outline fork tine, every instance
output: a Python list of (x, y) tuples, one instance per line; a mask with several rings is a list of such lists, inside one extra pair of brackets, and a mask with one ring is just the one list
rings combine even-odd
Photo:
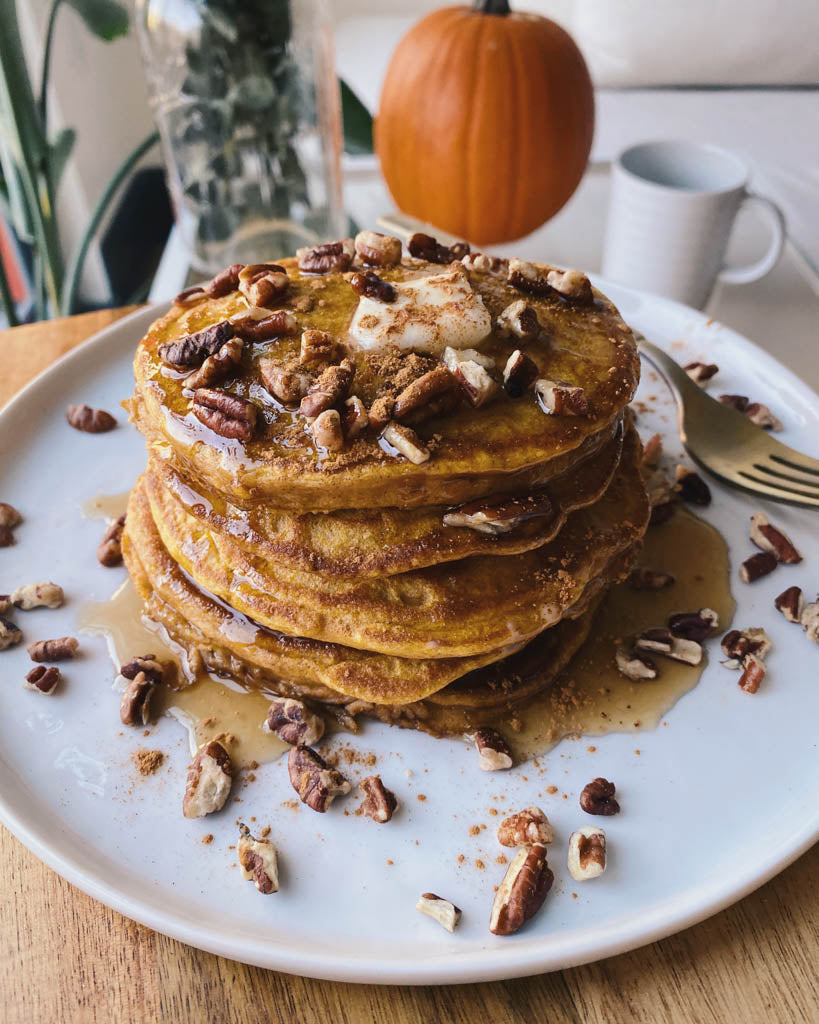
[(753, 468), (758, 471), (781, 480), (800, 485), (809, 489), (819, 489), (819, 476), (814, 478), (808, 477), (796, 476), (791, 473), (784, 473), (780, 470), (771, 467), (763, 463), (754, 463)]
[(787, 451), (787, 457), (777, 451), (770, 454), (770, 458), (774, 461), (781, 464), (787, 468), (797, 470), (817, 476), (819, 479), (819, 460), (816, 460), (795, 451), (783, 445), (782, 447)]
[(802, 491), (795, 487), (775, 484), (757, 476), (745, 469), (740, 469), (737, 475), (740, 479), (735, 482), (742, 486), (744, 480), (746, 488), (769, 498), (787, 503), (819, 508), (819, 495), (814, 492)]

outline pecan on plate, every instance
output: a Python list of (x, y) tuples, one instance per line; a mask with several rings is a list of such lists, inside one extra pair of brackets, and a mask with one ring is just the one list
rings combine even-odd
[(300, 745), (309, 746), (318, 742), (324, 734), (324, 722), (321, 717), (310, 712), (304, 703), (295, 699), (280, 697), (276, 697), (271, 703), (262, 729), (268, 733), (273, 733), (286, 743), (296, 746)]
[(581, 793), (579, 802), (582, 809), (590, 814), (608, 816), (617, 814), (620, 810), (619, 804), (615, 798), (615, 784), (599, 776), (585, 786)]
[(668, 620), (668, 626), (674, 637), (695, 641), (701, 643), (719, 629), (719, 614), (711, 608), (702, 608), (695, 612), (684, 612), (672, 614)]
[(688, 376), (696, 383), (702, 385), (708, 382), (711, 378), (717, 374), (719, 367), (715, 364), (708, 364), (698, 361), (694, 361), (684, 366), (683, 368)]
[(471, 248), (465, 243), (455, 243), (449, 247), (441, 244), (433, 237), (425, 233), (417, 232), (410, 237), (407, 243), (408, 251), (413, 258), (439, 264), (447, 264), (455, 260), (461, 259), (469, 254)]
[(4, 527), (13, 529), (22, 522), (22, 517), (18, 511), (11, 505), (5, 502), (0, 502), (0, 527)]
[(772, 646), (770, 638), (764, 629), (751, 627), (743, 630), (734, 629), (725, 634), (721, 641), (721, 648), (727, 659), (720, 663), (725, 667), (731, 669), (739, 669), (744, 658), (749, 654), (753, 654), (762, 659), (766, 657)]
[(277, 264), (262, 263), (245, 266), (238, 274), (238, 287), (251, 306), (268, 307), (283, 300), (289, 290), (290, 283), (288, 275), (283, 267)]
[(331, 805), (336, 796), (350, 793), (351, 785), (338, 771), (328, 765), (318, 753), (306, 746), (298, 746), (291, 749), (288, 759), (288, 768), (290, 781), (302, 802), (317, 812), (324, 813)]
[(34, 690), (45, 695), (52, 695), (62, 678), (60, 670), (55, 666), (46, 666), (41, 664), (31, 669), (25, 677), (24, 688)]
[(229, 320), (223, 320), (202, 330), (173, 341), (161, 344), (158, 349), (159, 358), (167, 365), (179, 370), (191, 369), (201, 365), (205, 359), (215, 353), (235, 335), (234, 325)]
[(218, 389), (203, 388), (194, 392), (193, 401), (193, 413), (203, 424), (222, 436), (246, 442), (252, 440), (256, 430), (258, 407), (251, 401)]
[(547, 282), (552, 288), (566, 299), (581, 305), (591, 305), (594, 300), (592, 287), (588, 277), (581, 271), (574, 269), (552, 270), (547, 273)]
[(10, 547), (14, 543), (14, 535), (11, 528), (0, 524), (0, 548)]
[(627, 581), (630, 588), (637, 591), (648, 590), (660, 590), (672, 585), (677, 581), (674, 575), (664, 571), (641, 567), (631, 569)]
[(651, 680), (656, 679), (659, 673), (656, 665), (653, 660), (638, 651), (633, 649), (630, 651), (623, 647), (618, 647), (615, 654), (615, 660), (618, 671), (627, 678), (633, 681)]
[(219, 810), (224, 806), (231, 789), (233, 769), (230, 757), (224, 746), (218, 740), (212, 740), (199, 750), (189, 769), (186, 781), (186, 788), (183, 800), (183, 815), (187, 818), (201, 817)]
[(129, 662), (120, 667), (120, 675), (129, 680), (134, 680), (141, 672), (152, 683), (159, 684), (165, 679), (166, 665), (157, 659), (154, 654), (148, 653), (134, 658)]
[(763, 551), (774, 554), (778, 561), (788, 564), (799, 564), (802, 560), (802, 556), (785, 533), (770, 523), (766, 515), (762, 513), (755, 513), (751, 516), (750, 535), (750, 540)]
[(545, 846), (554, 841), (554, 830), (547, 817), (541, 809), (534, 805), (504, 819), (499, 826), (497, 833), (498, 842), (505, 847), (531, 846), (537, 844)]
[(64, 591), (59, 585), (49, 582), (39, 582), (20, 586), (13, 591), (9, 597), (11, 604), (22, 610), (29, 610), (40, 607), (46, 607), (50, 609), (59, 608), (64, 602)]
[(695, 471), (682, 465), (677, 465), (675, 473), (675, 489), (679, 494), (683, 501), (703, 507), (711, 504), (712, 498), (710, 488), (704, 479)]
[(490, 931), (497, 935), (508, 935), (514, 933), (541, 908), (555, 878), (546, 861), (547, 851), (545, 846), (537, 844), (530, 847), (521, 847), (510, 865), (495, 895), (489, 925)]
[(48, 640), (36, 641), (28, 645), (27, 651), (32, 661), (40, 663), (67, 660), (73, 658), (79, 646), (77, 639), (73, 637), (62, 637)]
[(131, 726), (148, 725), (151, 720), (151, 706), (156, 687), (144, 672), (139, 672), (135, 677), (129, 680), (122, 694), (120, 705), (120, 719), (123, 724)]
[(353, 274), (350, 280), (350, 285), (354, 292), (360, 296), (368, 297), (383, 303), (391, 303), (395, 301), (396, 295), (393, 285), (381, 278), (374, 271)]
[(70, 426), (81, 432), (96, 433), (108, 432), (116, 427), (117, 421), (111, 414), (104, 410), (92, 408), (84, 404), (68, 405), (66, 412), (66, 419)]
[(242, 357), (244, 345), (243, 340), (239, 337), (234, 337), (229, 340), (214, 354), (206, 358), (202, 365), (187, 377), (185, 381), (185, 386), (195, 390), (210, 386), (223, 380), (232, 374), (240, 364)]
[(749, 403), (745, 410), (745, 414), (751, 422), (764, 429), (779, 432), (783, 430), (784, 426), (777, 416), (765, 405), (760, 402)]
[(490, 727), (480, 727), (474, 735), (480, 769), (484, 771), (495, 771), (509, 769), (513, 764), (512, 752), (507, 741), (499, 731)]
[(461, 910), (451, 902), (433, 893), (428, 892), (422, 894), (416, 905), (416, 910), (436, 921), (449, 932), (454, 932), (455, 928), (459, 922), (462, 915)]
[(212, 298), (217, 298), (222, 297), (233, 291), (237, 290), (239, 282), (239, 275), (244, 265), (240, 263), (235, 263), (216, 274), (208, 283), (205, 287), (206, 294)]
[(313, 247), (305, 247), (297, 249), (296, 253), (299, 270), (305, 273), (323, 275), (335, 272), (344, 272), (350, 269), (355, 252), (353, 239), (344, 240), (321, 244)]
[(369, 230), (364, 230), (357, 234), (354, 241), (355, 251), (365, 265), (385, 268), (397, 265), (401, 261), (402, 251), (402, 244), (399, 238)]
[(746, 583), (752, 583), (773, 571), (779, 563), (778, 559), (772, 551), (761, 551), (747, 558), (739, 567), (739, 575), (741, 580)]
[(126, 516), (123, 514), (111, 523), (106, 530), (97, 549), (96, 556), (99, 563), (106, 567), (114, 567), (122, 564), (122, 537), (125, 525)]
[(12, 622), (0, 616), (0, 651), (5, 650), (19, 643), (22, 639), (22, 631)]
[(763, 660), (757, 654), (747, 654), (742, 660), (741, 666), (742, 672), (738, 682), (739, 687), (745, 692), (752, 694), (757, 692), (766, 674), (766, 668)]
[(797, 586), (791, 586), (776, 597), (774, 602), (776, 609), (780, 611), (788, 622), (799, 623), (803, 614), (804, 602), (803, 593), (801, 588)]
[(240, 836), (237, 846), (238, 861), (243, 879), (254, 881), (257, 890), (263, 894), (277, 893), (279, 886), (277, 852), (275, 845), (266, 838), (254, 838), (245, 823), (239, 823)]
[(359, 783), (359, 788), (364, 796), (360, 809), (363, 814), (371, 818), (378, 823), (386, 823), (391, 819), (397, 808), (398, 802), (393, 792), (384, 786), (380, 776), (374, 775), (362, 779)]
[(807, 639), (815, 643), (819, 643), (819, 601), (804, 604), (800, 618), (800, 622), (806, 634)]
[(599, 877), (605, 871), (607, 859), (606, 836), (603, 830), (595, 826), (588, 825), (580, 828), (573, 832), (569, 838), (567, 865), (572, 876), (577, 881), (584, 881)]

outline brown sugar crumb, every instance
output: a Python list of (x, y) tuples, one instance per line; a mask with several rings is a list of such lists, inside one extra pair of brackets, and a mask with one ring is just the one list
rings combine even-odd
[(558, 787), (554, 786), (555, 785), (551, 785), (547, 787), (546, 788), (546, 792), (550, 794), (551, 795), (553, 795), (558, 792)]
[(256, 772), (250, 772), (246, 777), (247, 782), (255, 782), (257, 777), (255, 773)]
[(457, 858), (457, 862), (459, 865), (463, 863), (465, 859), (465, 855), (462, 853), (460, 853)]
[(260, 836), (264, 838), (269, 835), (271, 830), (270, 826), (264, 826), (260, 831)]
[(498, 812), (497, 808), (492, 807), (488, 809), (488, 813), (492, 816), (497, 816)]
[(503, 854), (499, 854), (495, 859), (495, 863), (502, 865), (508, 863), (507, 857)]
[(145, 729), (143, 732), (143, 737), (146, 737), (150, 735), (151, 731), (150, 729)]
[(480, 834), (480, 829), (478, 825), (474, 825), (470, 827), (469, 832), (470, 836), (476, 836)]
[(587, 746), (586, 750), (587, 750), (588, 753), (592, 753), (596, 752), (596, 746), (590, 745), (592, 746)]
[(635, 749), (634, 752), (635, 755), (640, 756), (641, 754), (641, 750), (639, 749)]
[(253, 760), (247, 765), (249, 771), (255, 771), (259, 768), (259, 764), (257, 760)]
[(134, 752), (133, 759), (141, 776), (148, 776), (153, 774), (161, 767), (165, 756), (163, 752), (158, 750), (150, 750), (142, 748)]
[(475, 867), (480, 870), (484, 870), (485, 868), (485, 863), (480, 859), (476, 859), (474, 863), (475, 863)]
[(214, 839), (213, 834), (209, 833), (202, 837), (201, 842), (206, 845), (212, 843)]
[(394, 861), (392, 859), (388, 859), (387, 858), (386, 863), (388, 866), (392, 866), (394, 865)]
[(576, 892), (572, 892), (572, 894), (571, 894), (573, 899), (577, 899), (578, 898), (578, 894)]
[(216, 720), (212, 715), (202, 720), (202, 725), (205, 727), (209, 727), (214, 724)]
[(295, 800), (282, 801), (281, 806), (293, 810), (298, 810), (300, 806), (299, 802)]
[(425, 802), (427, 798), (425, 794), (421, 793), (419, 795), (418, 793), (416, 799), (421, 802)]

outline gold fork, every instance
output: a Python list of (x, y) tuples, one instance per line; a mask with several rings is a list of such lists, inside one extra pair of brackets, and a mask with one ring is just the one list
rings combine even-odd
[(672, 358), (638, 332), (634, 331), (640, 354), (653, 365), (665, 380), (677, 401), (679, 434), (690, 456), (703, 468), (729, 485), (770, 500), (804, 507), (819, 508), (819, 461), (803, 454), (774, 439), (739, 412), (707, 395)]

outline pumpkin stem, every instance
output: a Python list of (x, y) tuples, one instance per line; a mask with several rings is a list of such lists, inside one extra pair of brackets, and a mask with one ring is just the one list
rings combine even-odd
[(473, 10), (478, 13), (503, 16), (509, 15), (511, 12), (508, 0), (473, 0)]

